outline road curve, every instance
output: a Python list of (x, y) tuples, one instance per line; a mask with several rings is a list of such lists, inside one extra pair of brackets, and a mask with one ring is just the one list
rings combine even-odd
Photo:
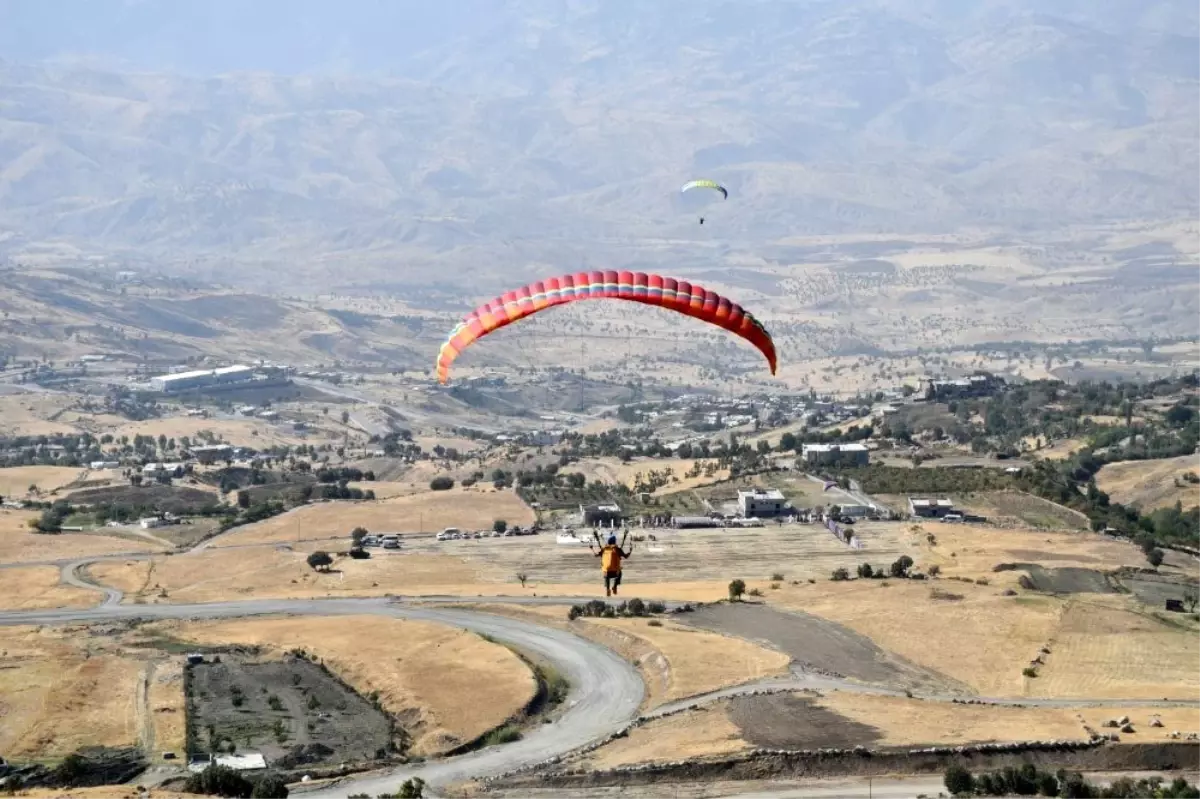
[(62, 609), (0, 613), (0, 626), (107, 622), (137, 619), (207, 619), (273, 615), (342, 615), (371, 614), (434, 622), (482, 633), (549, 661), (570, 683), (569, 707), (554, 723), (539, 726), (519, 741), (425, 764), (348, 778), (305, 794), (322, 799), (360, 793), (394, 792), (403, 779), (418, 774), (435, 788), (450, 782), (492, 775), (564, 754), (621, 728), (635, 717), (644, 695), (644, 686), (635, 668), (609, 649), (567, 632), (522, 620), (471, 610), (400, 604), (384, 599), (334, 599), (330, 600), (257, 600), (187, 605), (105, 605), (84, 609)]
[(123, 592), (115, 588), (103, 585), (90, 579), (82, 570), (95, 562), (96, 558), (89, 558), (61, 564), (60, 573), (60, 583), (87, 590), (102, 592), (105, 596), (99, 607), (106, 608), (119, 605), (124, 597)]

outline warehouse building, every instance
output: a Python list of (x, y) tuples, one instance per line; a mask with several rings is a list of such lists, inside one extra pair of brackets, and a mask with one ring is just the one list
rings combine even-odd
[(150, 379), (151, 389), (166, 393), (234, 384), (251, 379), (256, 371), (253, 367), (242, 365), (235, 365), (209, 370), (198, 370), (157, 376)]

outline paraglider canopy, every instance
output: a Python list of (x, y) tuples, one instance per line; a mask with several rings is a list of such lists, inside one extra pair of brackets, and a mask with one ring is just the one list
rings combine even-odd
[(722, 328), (750, 343), (766, 358), (772, 374), (776, 372), (777, 360), (773, 339), (760, 322), (741, 306), (727, 298), (693, 283), (655, 274), (612, 270), (586, 272), (549, 278), (507, 293), (480, 306), (465, 317), (451, 332), (439, 351), (436, 367), (439, 383), (447, 383), (451, 365), (461, 352), (477, 340), (499, 329), (550, 307), (584, 300), (609, 299), (637, 302), (670, 310)]
[(700, 179), (690, 181), (684, 184), (680, 190), (682, 194), (694, 189), (705, 188), (717, 191), (721, 193), (723, 199), (728, 199), (728, 192), (726, 188), (715, 181), (707, 179)]

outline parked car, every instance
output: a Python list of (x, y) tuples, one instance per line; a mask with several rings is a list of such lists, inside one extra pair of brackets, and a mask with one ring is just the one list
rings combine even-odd
[(382, 542), (379, 536), (369, 535), (362, 538), (362, 547), (376, 547), (381, 546)]
[(383, 537), (382, 542), (383, 549), (400, 549), (400, 543), (399, 536), (395, 535), (388, 535)]

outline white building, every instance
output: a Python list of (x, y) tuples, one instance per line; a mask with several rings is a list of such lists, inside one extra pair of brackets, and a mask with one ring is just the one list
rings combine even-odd
[(158, 527), (163, 524), (163, 520), (156, 517), (146, 517), (139, 520), (138, 524), (143, 529), (150, 529)]
[(794, 509), (781, 492), (776, 489), (760, 489), (756, 488), (749, 490), (739, 490), (737, 502), (741, 518), (758, 517), (770, 517), (794, 514)]
[(89, 463), (89, 468), (92, 470), (104, 470), (120, 468), (120, 463), (117, 461), (94, 461)]
[(157, 376), (150, 379), (151, 389), (165, 393), (241, 382), (251, 378), (255, 371), (253, 367), (244, 365), (236, 365), (208, 370), (198, 370)]
[(840, 464), (850, 466), (866, 466), (869, 462), (869, 451), (866, 445), (861, 443), (848, 443), (846, 444), (803, 444), (801, 453), (803, 461), (808, 465), (827, 465)]
[(954, 511), (953, 501), (947, 498), (923, 498), (909, 497), (910, 512), (913, 516), (926, 517), (940, 517)]

